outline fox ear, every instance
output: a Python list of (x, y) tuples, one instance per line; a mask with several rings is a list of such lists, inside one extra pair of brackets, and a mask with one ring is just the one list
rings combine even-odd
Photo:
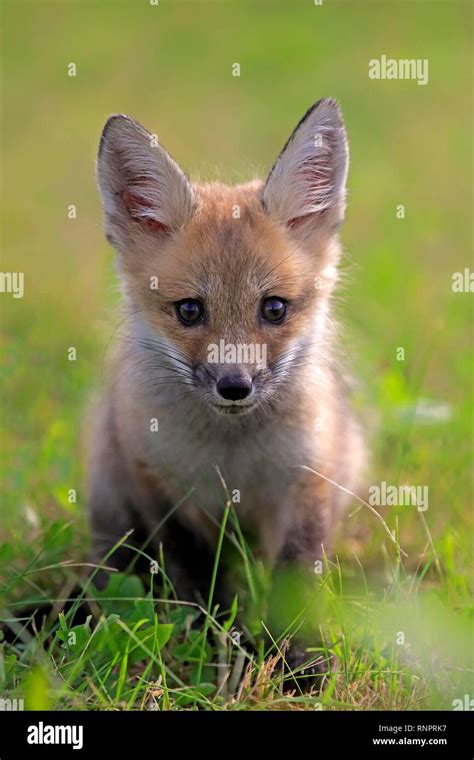
[(308, 234), (313, 226), (329, 223), (332, 228), (343, 220), (345, 205), (345, 186), (348, 168), (348, 147), (345, 129), (341, 113), (335, 101), (330, 99), (324, 99), (319, 101), (308, 110), (293, 132), (269, 174), (263, 190), (263, 204), (266, 211), (280, 223), (290, 228), (301, 226)]
[(97, 162), (97, 179), (104, 209), (106, 237), (115, 245), (126, 244), (137, 230), (163, 235), (170, 234), (179, 228), (192, 216), (195, 206), (195, 196), (190, 182), (177, 164), (159, 144), (157, 138), (132, 119), (124, 115), (113, 115), (107, 120), (101, 137)]

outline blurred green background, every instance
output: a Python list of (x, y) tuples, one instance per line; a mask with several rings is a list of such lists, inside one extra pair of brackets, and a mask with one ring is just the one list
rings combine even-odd
[[(118, 299), (112, 253), (103, 236), (101, 210), (94, 177), (95, 155), (103, 123), (111, 112), (126, 112), (158, 135), (160, 140), (192, 177), (238, 182), (266, 173), (302, 113), (321, 96), (337, 97), (343, 110), (352, 150), (347, 217), (342, 236), (345, 251), (343, 287), (335, 305), (344, 326), (344, 353), (360, 378), (358, 401), (373, 447), (372, 481), (429, 485), (430, 505), (424, 516), (411, 507), (380, 509), (391, 528), (397, 525), (408, 568), (415, 571), (427, 552), (439, 570), (427, 572), (426, 582), (443, 592), (443, 601), (456, 610), (466, 610), (472, 566), (472, 482), (468, 474), (472, 441), (472, 293), (452, 293), (452, 274), (471, 265), (472, 223), (472, 4), (466, 1), (336, 2), (212, 2), (173, 0), (123, 2), (119, 0), (2, 0), (2, 69), (3, 271), (25, 272), (24, 299), (0, 293), (3, 378), (1, 448), (4, 489), (0, 510), (1, 530), (0, 569), (11, 597), (25, 592), (7, 580), (41, 552), (43, 564), (86, 556), (87, 528), (84, 518), (83, 461), (83, 413), (100, 383), (107, 342), (119, 320), (115, 309)], [(356, 552), (367, 571), (384, 578), (384, 534), (374, 517), (361, 511), (347, 520), (338, 549), (350, 577)], [(381, 57), (429, 59), (429, 84), (420, 87), (416, 81), (375, 81), (368, 78), (368, 60)], [(62, 528), (61, 541), (50, 542), (51, 525)], [(68, 361), (68, 347), (77, 348), (77, 362)], [(70, 204), (77, 206), (77, 219), (67, 219)], [(241, 77), (232, 77), (232, 63), (240, 63)], [(69, 504), (67, 493), (76, 488), (77, 504)], [(77, 77), (67, 76), (69, 63), (76, 63)], [(397, 219), (397, 205), (405, 205), (405, 219)], [(397, 361), (397, 347), (405, 348), (405, 361)]]

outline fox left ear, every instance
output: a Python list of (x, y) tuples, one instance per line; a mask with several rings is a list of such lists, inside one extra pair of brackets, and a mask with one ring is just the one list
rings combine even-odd
[(329, 224), (332, 228), (343, 220), (345, 207), (345, 187), (348, 168), (348, 147), (346, 133), (341, 113), (335, 101), (331, 99), (324, 99), (319, 101), (308, 110), (293, 132), (269, 174), (263, 190), (263, 203), (265, 210), (281, 224), (289, 228), (300, 227), (309, 233), (313, 225)]
[(177, 164), (158, 142), (156, 137), (131, 118), (117, 113), (107, 120), (101, 138), (97, 163), (97, 178), (104, 208), (106, 236), (119, 249), (124, 248), (140, 231), (165, 236), (178, 229), (190, 219), (196, 207), (194, 191), (188, 179)]

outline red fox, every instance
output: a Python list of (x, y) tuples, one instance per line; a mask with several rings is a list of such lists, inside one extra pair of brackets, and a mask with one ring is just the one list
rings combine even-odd
[[(190, 599), (207, 590), (225, 500), (219, 474), (230, 492), (238, 494), (236, 509), (241, 528), (256, 537), (256, 552), (270, 567), (300, 566), (310, 572), (329, 549), (334, 529), (347, 499), (346, 491), (357, 489), (364, 458), (363, 440), (335, 357), (336, 331), (330, 305), (341, 253), (337, 232), (344, 217), (348, 148), (344, 123), (336, 102), (325, 98), (308, 109), (283, 148), (266, 180), (235, 186), (192, 183), (155, 137), (125, 114), (108, 118), (101, 139), (96, 168), (104, 212), (106, 237), (116, 250), (125, 306), (125, 327), (115, 355), (109, 385), (97, 408), (90, 460), (89, 501), (93, 534), (92, 560), (99, 563), (127, 531), (134, 530), (130, 540), (146, 537), (153, 552), (163, 543), (167, 567), (180, 597)], [(124, 569), (132, 556), (122, 545), (106, 562)]]

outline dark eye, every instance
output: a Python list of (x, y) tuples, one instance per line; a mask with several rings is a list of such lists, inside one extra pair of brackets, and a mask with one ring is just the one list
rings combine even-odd
[(262, 303), (261, 312), (263, 317), (266, 321), (277, 322), (281, 322), (286, 314), (286, 302), (277, 297), (267, 297)]
[(188, 325), (198, 322), (202, 318), (203, 312), (203, 307), (200, 301), (193, 299), (185, 299), (175, 304), (178, 316), (180, 320), (183, 324)]

